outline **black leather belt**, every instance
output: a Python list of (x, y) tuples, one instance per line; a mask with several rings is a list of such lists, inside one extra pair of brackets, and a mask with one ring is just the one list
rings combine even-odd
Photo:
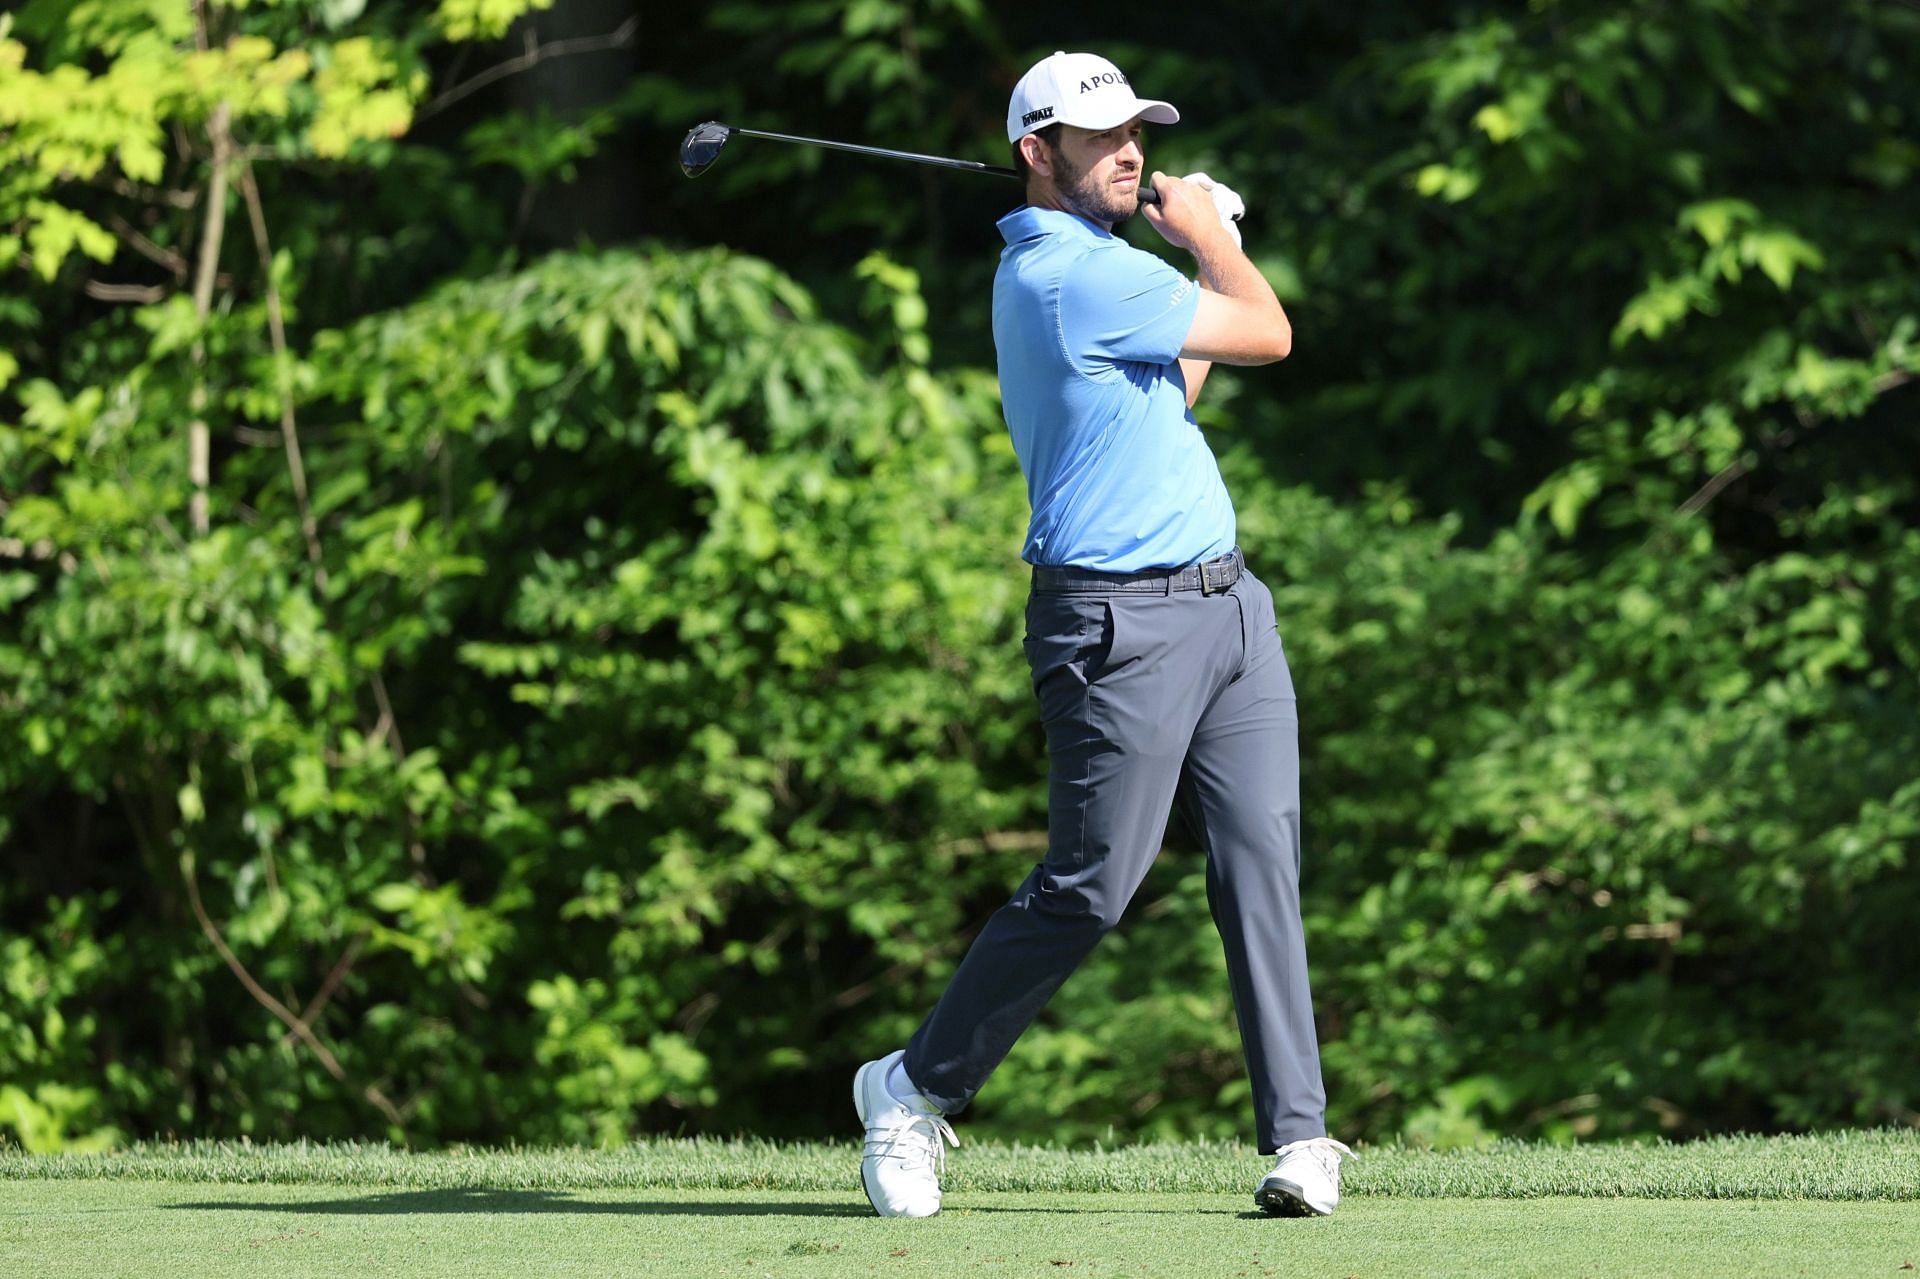
[(1175, 591), (1200, 591), (1204, 596), (1224, 593), (1234, 585), (1244, 570), (1244, 559), (1238, 547), (1229, 553), (1211, 560), (1174, 569), (1153, 569), (1127, 573), (1110, 573), (1069, 566), (1034, 566), (1032, 588), (1035, 592), (1054, 594), (1096, 594), (1117, 593), (1168, 594)]

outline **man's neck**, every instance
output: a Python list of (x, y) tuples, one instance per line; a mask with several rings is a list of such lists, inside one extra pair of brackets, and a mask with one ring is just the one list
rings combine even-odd
[(1026, 202), (1030, 207), (1063, 212), (1078, 217), (1111, 234), (1113, 223), (1089, 217), (1078, 209), (1071, 207), (1063, 201), (1057, 190), (1049, 184), (1034, 183), (1029, 185), (1026, 195)]

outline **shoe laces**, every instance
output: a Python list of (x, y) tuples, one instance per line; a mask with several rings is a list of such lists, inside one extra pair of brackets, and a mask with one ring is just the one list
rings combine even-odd
[(930, 1168), (937, 1172), (944, 1172), (945, 1143), (958, 1149), (959, 1142), (954, 1130), (941, 1114), (907, 1109), (910, 1118), (904, 1123), (869, 1126), (865, 1147), (871, 1157), (898, 1159), (905, 1169)]
[(1283, 1160), (1290, 1154), (1298, 1152), (1308, 1155), (1337, 1182), (1342, 1158), (1358, 1161), (1360, 1157), (1344, 1144), (1330, 1137), (1320, 1136), (1290, 1143), (1280, 1148), (1276, 1155)]

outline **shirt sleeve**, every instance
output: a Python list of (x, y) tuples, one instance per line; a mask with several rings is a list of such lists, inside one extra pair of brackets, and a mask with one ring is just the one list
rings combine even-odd
[(1061, 334), (1069, 356), (1082, 369), (1091, 362), (1134, 361), (1160, 365), (1174, 363), (1184, 345), (1198, 308), (1199, 290), (1193, 281), (1153, 254), (1123, 245), (1088, 254), (1072, 267), (1061, 284), (1060, 307)]

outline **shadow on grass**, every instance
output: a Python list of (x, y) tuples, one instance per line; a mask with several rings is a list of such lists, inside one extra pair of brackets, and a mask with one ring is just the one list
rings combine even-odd
[[(572, 1213), (576, 1214), (871, 1218), (876, 1214), (862, 1202), (832, 1203), (769, 1202), (746, 1199), (705, 1201), (582, 1200), (561, 1192), (469, 1188), (385, 1193), (338, 1199), (277, 1201), (199, 1201), (168, 1204), (170, 1210), (267, 1212), (291, 1214), (352, 1215)], [(974, 1213), (1059, 1213), (1084, 1216), (1091, 1210), (1048, 1206), (1018, 1207), (950, 1203), (949, 1215), (962, 1216)], [(1128, 1216), (1161, 1214), (1192, 1215), (1189, 1209), (1127, 1208), (1090, 1211)]]
[(560, 1192), (468, 1188), (376, 1194), (343, 1199), (259, 1202), (237, 1201), (206, 1201), (169, 1204), (170, 1209), (207, 1211), (222, 1210), (326, 1215), (493, 1214), (569, 1213), (575, 1214), (854, 1217), (874, 1215), (866, 1205), (775, 1202), (708, 1202), (602, 1201), (577, 1199)]

